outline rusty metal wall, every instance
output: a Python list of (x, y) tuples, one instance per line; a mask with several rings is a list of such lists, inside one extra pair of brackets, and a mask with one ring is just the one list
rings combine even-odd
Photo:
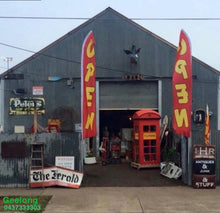
[(2, 153), (2, 147), (2, 142), (20, 142), (22, 141), (26, 143), (26, 158), (6, 158), (2, 159), (2, 154), (0, 156), (0, 187), (24, 187), (28, 186), (28, 181), (30, 154), (30, 144), (33, 142), (45, 142), (45, 165), (48, 166), (55, 165), (55, 156), (75, 156), (75, 169), (79, 170), (80, 166), (79, 155), (80, 151), (79, 150), (79, 137), (78, 133), (54, 133), (50, 134), (46, 133), (36, 134), (35, 136), (30, 134), (1, 134), (0, 141), (0, 153)]

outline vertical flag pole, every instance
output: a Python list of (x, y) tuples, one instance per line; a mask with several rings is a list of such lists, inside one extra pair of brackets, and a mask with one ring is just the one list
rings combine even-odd
[(182, 175), (182, 179), (183, 183), (187, 184), (188, 180), (188, 174), (187, 176), (188, 167), (188, 163), (187, 159), (188, 153), (188, 145), (187, 138), (185, 138), (182, 134), (181, 137), (181, 161)]
[(84, 140), (82, 140), (82, 134), (80, 131), (78, 135), (79, 145), (79, 171), (83, 172), (83, 166), (84, 154), (84, 150), (83, 152), (84, 148)]
[(188, 139), (188, 144), (187, 142), (188, 146), (188, 153), (187, 151), (188, 155), (187, 157), (188, 161), (187, 159), (188, 167), (188, 185), (190, 185), (191, 187), (192, 183), (192, 142), (191, 133), (190, 136)]

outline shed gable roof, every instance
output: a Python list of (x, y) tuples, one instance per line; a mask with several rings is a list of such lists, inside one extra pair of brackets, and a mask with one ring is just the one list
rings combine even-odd
[[(177, 49), (177, 47), (171, 43), (162, 38), (148, 30), (142, 26), (133, 21), (125, 16), (116, 11), (110, 7), (106, 8), (106, 9), (87, 21), (80, 25), (63, 36), (50, 44), (44, 48), (26, 59), (8, 70), (0, 75), (0, 77), (3, 77), (9, 73), (15, 70), (27, 62), (40, 55), (44, 55), (44, 54), (47, 50), (66, 38), (72, 34), (76, 32), (85, 26), (91, 23), (95, 20), (100, 18), (104, 15), (108, 13), (109, 13), (116, 17), (114, 18), (119, 18), (124, 20), (134, 25), (138, 28), (149, 34), (157, 39), (158, 39), (164, 43), (175, 49)], [(216, 74), (220, 75), (220, 72), (207, 64), (203, 62), (195, 57), (192, 57), (193, 60), (206, 67), (210, 70), (216, 73)]]

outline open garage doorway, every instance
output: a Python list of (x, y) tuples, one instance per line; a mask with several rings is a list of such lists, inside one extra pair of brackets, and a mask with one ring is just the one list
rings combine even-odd
[(108, 127), (109, 134), (110, 138), (113, 133), (118, 134), (120, 136), (122, 129), (132, 129), (133, 127), (132, 117), (133, 115), (137, 110), (101, 110), (100, 113), (100, 133), (101, 139), (103, 136), (103, 132), (105, 127)]
[[(83, 181), (82, 186), (91, 187), (137, 187), (160, 186), (174, 186), (183, 185), (180, 179), (176, 180), (172, 179), (168, 179), (160, 174), (160, 168), (148, 168), (139, 170), (135, 168), (131, 167), (131, 159), (127, 158), (126, 154), (126, 150), (132, 149), (133, 135), (133, 124), (132, 117), (135, 112), (140, 109), (133, 110), (99, 110), (100, 138), (101, 142), (103, 135), (104, 127), (108, 126), (109, 135), (109, 139), (113, 133), (119, 134), (121, 141), (121, 162), (119, 163), (111, 162), (103, 166), (101, 158), (96, 164), (90, 165), (84, 165), (84, 177)], [(129, 145), (129, 138), (131, 142)]]
[(120, 154), (121, 158), (125, 158), (126, 157), (126, 153), (131, 153), (133, 136), (133, 124), (132, 117), (136, 110), (101, 110), (100, 113), (100, 138), (106, 137), (106, 130), (108, 131), (107, 136), (108, 134), (108, 139), (111, 141), (113, 137), (117, 136), (120, 140), (121, 146)]

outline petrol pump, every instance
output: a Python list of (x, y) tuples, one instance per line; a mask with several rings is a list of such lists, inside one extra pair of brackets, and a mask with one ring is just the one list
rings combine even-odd
[(159, 122), (161, 117), (159, 113), (155, 111), (146, 109), (145, 109), (136, 112), (133, 116), (133, 128), (134, 140), (132, 149), (133, 153), (133, 160), (131, 164), (131, 166), (136, 168), (138, 169), (142, 168), (146, 168), (159, 167), (160, 165), (160, 126)]

